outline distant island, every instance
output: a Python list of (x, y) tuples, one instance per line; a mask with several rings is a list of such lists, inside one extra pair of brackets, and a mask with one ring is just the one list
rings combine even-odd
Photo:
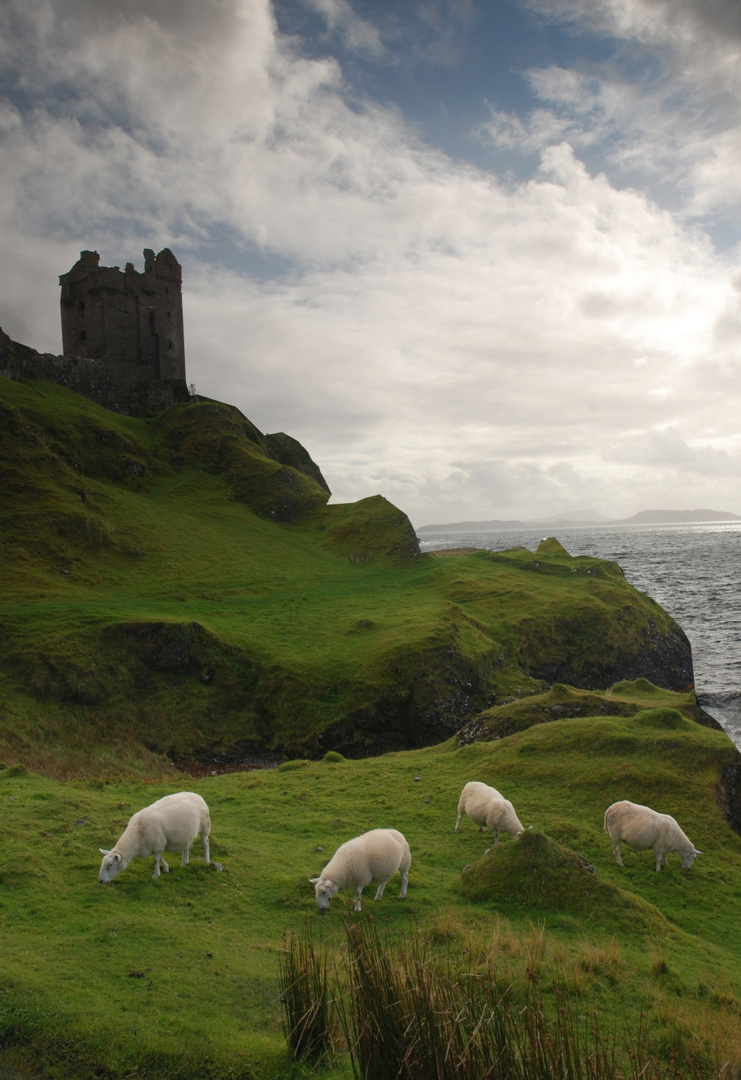
[(729, 512), (722, 512), (706, 509), (684, 510), (650, 509), (641, 511), (628, 518), (620, 519), (609, 519), (596, 512), (584, 511), (584, 517), (569, 514), (526, 521), (514, 519), (457, 522), (444, 524), (429, 524), (416, 529), (418, 535), (430, 533), (453, 532), (518, 530), (545, 527), (573, 527), (597, 525), (607, 526), (713, 523), (741, 521), (741, 517)]

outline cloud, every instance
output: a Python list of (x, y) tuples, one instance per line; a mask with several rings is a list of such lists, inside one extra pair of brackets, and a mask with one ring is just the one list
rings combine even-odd
[(352, 52), (367, 53), (377, 58), (385, 56), (386, 52), (377, 27), (357, 15), (347, 0), (307, 0), (311, 7), (325, 19), (328, 30), (339, 34), (345, 46)]
[[(194, 0), (175, 10), (173, 3), (12, 0), (4, 7), (3, 61), (16, 78), (0, 109), (0, 141), (9, 166), (0, 179), (0, 237), (18, 259), (4, 268), (1, 316), (4, 328), (41, 350), (59, 350), (57, 275), (69, 269), (81, 248), (96, 247), (106, 265), (140, 261), (142, 247), (170, 246), (183, 263), (188, 376), (201, 393), (236, 404), (264, 431), (286, 430), (304, 443), (320, 465), (339, 501), (381, 492), (407, 510), (418, 524), (445, 517), (520, 517), (594, 503), (617, 516), (674, 496), (735, 509), (738, 495), (737, 366), (739, 292), (729, 260), (717, 254), (707, 236), (636, 188), (618, 186), (585, 163), (588, 140), (628, 130), (628, 96), (585, 73), (551, 69), (532, 76), (543, 97), (560, 104), (525, 120), (503, 117), (501, 139), (529, 141), (537, 162), (529, 178), (507, 181), (425, 145), (397, 109), (349, 96), (339, 64), (330, 56), (311, 60), (279, 32), (267, 0)], [(321, 1), (338, 34), (363, 29), (348, 5)], [(660, 435), (680, 431), (688, 452)]]
[(490, 118), (478, 128), (479, 137), (498, 150), (516, 150), (530, 154), (564, 138), (578, 150), (586, 151), (595, 168), (604, 168), (616, 183), (637, 185), (649, 191), (658, 202), (684, 214), (689, 219), (718, 220), (737, 241), (735, 222), (741, 202), (737, 180), (741, 151), (741, 9), (735, 0), (720, 0), (706, 4), (696, 0), (542, 0), (531, 0), (528, 6), (542, 16), (570, 28), (575, 35), (612, 36), (623, 45), (607, 62), (584, 58), (568, 67), (555, 65), (526, 72), (533, 92), (541, 103), (525, 118), (493, 109)]
[(543, 15), (570, 23), (579, 32), (598, 32), (653, 43), (667, 43), (679, 50), (698, 53), (714, 47), (725, 55), (741, 44), (741, 17), (736, 0), (529, 0), (528, 6)]

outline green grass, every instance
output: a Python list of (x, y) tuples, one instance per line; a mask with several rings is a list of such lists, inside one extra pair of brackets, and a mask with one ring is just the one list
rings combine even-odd
[(178, 406), (149, 421), (119, 416), (52, 384), (0, 382), (3, 561), (0, 570), (0, 756), (58, 777), (116, 771), (157, 777), (170, 758), (212, 749), (232, 754), (263, 749), (316, 758), (331, 746), (353, 756), (439, 742), (487, 707), (544, 690), (557, 678), (585, 686), (610, 686), (632, 656), (640, 669), (651, 643), (676, 644), (681, 632), (660, 607), (628, 585), (617, 565), (569, 555), (553, 540), (536, 551), (472, 552), (449, 558), (416, 555), (416, 539), (404, 514), (377, 495), (354, 504), (324, 506), (327, 494), (311, 477), (268, 457), (269, 443), (238, 411), (212, 401)]
[[(378, 906), (367, 889), (360, 919), (375, 919), (390, 935), (420, 934), (435, 950), (495, 968), (513, 986), (525, 986), (535, 975), (545, 996), (568, 992), (612, 1024), (633, 1020), (643, 1010), (662, 1053), (677, 1046), (707, 1062), (715, 1051), (741, 1063), (741, 931), (736, 915), (741, 894), (741, 841), (722, 817), (715, 791), (722, 771), (738, 756), (726, 736), (660, 709), (622, 718), (577, 718), (535, 727), (509, 738), (457, 748), (452, 744), (365, 760), (293, 761), (276, 770), (220, 776), (182, 784), (90, 780), (61, 783), (11, 769), (0, 771), (0, 914), (4, 955), (0, 981), (0, 1041), (7, 1061), (30, 1060), (72, 1080), (105, 1066), (108, 1076), (288, 1076), (290, 1072), (281, 1021), (277, 974), (286, 936), (310, 923), (332, 952), (341, 953), (345, 919), (354, 918), (350, 893), (336, 896), (326, 917), (318, 916), (310, 881), (343, 840), (375, 826), (400, 827), (410, 842), (413, 857), (407, 901), (398, 902), (398, 882), (391, 882)], [(224, 864), (224, 872), (207, 871), (197, 856), (185, 870), (174, 857), (170, 874), (153, 882), (151, 861), (137, 861), (110, 886), (98, 885), (99, 847), (110, 847), (133, 812), (176, 787), (194, 787), (209, 801), (213, 820), (212, 857)], [(674, 814), (703, 853), (687, 873), (671, 855), (668, 869), (656, 874), (651, 852), (626, 852), (624, 870), (616, 865), (601, 821), (607, 804), (624, 796)], [(529, 833), (519, 842), (506, 838), (485, 856), (488, 840), (465, 818), (459, 835), (453, 832), (458, 795), (469, 778), (493, 783), (512, 800)]]
[[(94, 1077), (205, 1080), (321, 1075), (291, 1062), (284, 1037), (279, 976), (288, 945), (308, 928), (321, 955), (342, 968), (348, 920), (375, 921), (394, 949), (414, 939), (438, 961), (476, 978), (490, 972), (520, 1000), (535, 984), (547, 1010), (564, 995), (602, 1023), (631, 1025), (643, 1015), (659, 1058), (678, 1075), (710, 1075), (715, 1058), (741, 1068), (741, 933), (737, 924), (741, 843), (719, 809), (739, 754), (722, 732), (703, 725), (682, 660), (682, 634), (658, 605), (629, 586), (616, 564), (570, 556), (553, 540), (528, 550), (419, 556), (408, 519), (380, 496), (332, 507), (303, 450), (286, 437), (265, 437), (233, 408), (207, 400), (174, 408), (149, 421), (120, 417), (50, 383), (0, 381), (0, 472), (3, 480), (0, 634), (0, 811), (0, 1064), (63, 1080)], [(172, 790), (198, 789), (212, 806), (212, 854), (225, 871), (207, 870), (198, 859), (153, 882), (151, 863), (136, 862), (109, 887), (98, 884), (99, 848), (112, 846), (132, 813)], [(355, 917), (350, 895), (339, 895), (320, 919), (310, 882), (343, 840), (380, 825), (403, 829), (414, 853), (408, 899), (400, 904), (396, 882)], [(625, 852), (625, 869), (617, 868), (601, 824), (607, 804), (622, 797), (673, 813), (703, 854), (686, 873), (675, 858), (657, 875), (651, 853)], [(485, 853), (488, 840), (467, 821), (453, 833), (459, 790), (471, 778), (491, 783), (512, 800), (528, 832)], [(248, 756), (268, 749), (290, 758), (276, 770), (183, 778), (170, 759), (198, 754)], [(345, 1053), (332, 1075), (349, 1076), (354, 1068)]]

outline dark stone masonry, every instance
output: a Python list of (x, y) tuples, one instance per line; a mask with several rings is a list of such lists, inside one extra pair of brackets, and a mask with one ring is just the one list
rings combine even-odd
[(84, 251), (70, 271), (60, 276), (63, 355), (39, 354), (34, 350), (10, 341), (0, 330), (0, 374), (13, 378), (32, 376), (56, 382), (115, 411), (138, 416), (150, 415), (190, 397), (186, 380), (180, 263), (167, 247), (157, 254), (145, 248), (143, 274), (129, 262), (123, 272), (117, 267), (100, 267), (98, 252)]

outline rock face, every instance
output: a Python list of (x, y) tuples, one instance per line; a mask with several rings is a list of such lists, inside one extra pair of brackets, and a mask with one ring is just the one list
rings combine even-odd
[(584, 656), (575, 657), (568, 653), (561, 659), (539, 661), (536, 656), (528, 664), (529, 673), (548, 684), (563, 683), (582, 689), (601, 689), (621, 680), (630, 680), (642, 677), (659, 686), (678, 691), (684, 690), (694, 683), (692, 655), (690, 642), (681, 627), (675, 623), (667, 631), (661, 631), (650, 617), (642, 628), (634, 652), (621, 648), (590, 656), (587, 664)]

